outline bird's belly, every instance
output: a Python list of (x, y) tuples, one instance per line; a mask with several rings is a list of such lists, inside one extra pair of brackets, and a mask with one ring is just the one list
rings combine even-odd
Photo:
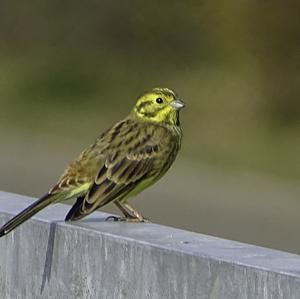
[(157, 178), (151, 177), (143, 181), (139, 184), (138, 183), (137, 187), (132, 190), (122, 201), (126, 201), (129, 197), (133, 197), (137, 195), (145, 189), (149, 187), (154, 184), (157, 180)]

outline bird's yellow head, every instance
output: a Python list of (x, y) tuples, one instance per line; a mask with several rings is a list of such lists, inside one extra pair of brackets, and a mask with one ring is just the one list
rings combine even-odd
[(179, 110), (184, 107), (184, 103), (178, 97), (175, 92), (167, 88), (155, 88), (151, 91), (146, 93), (139, 98), (133, 110), (133, 114), (141, 120), (160, 123), (164, 123), (172, 125), (179, 125)]

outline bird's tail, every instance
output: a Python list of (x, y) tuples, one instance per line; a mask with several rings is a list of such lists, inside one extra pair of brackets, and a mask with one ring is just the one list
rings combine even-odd
[(37, 213), (45, 207), (54, 202), (57, 200), (57, 195), (50, 194), (46, 194), (46, 195), (42, 197), (36, 201), (28, 207), (21, 212), (15, 216), (0, 228), (0, 237), (1, 237), (7, 234), (24, 222)]

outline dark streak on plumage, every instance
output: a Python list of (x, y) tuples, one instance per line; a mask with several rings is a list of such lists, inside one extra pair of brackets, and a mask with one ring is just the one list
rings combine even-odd
[(137, 110), (140, 111), (142, 111), (140, 110), (147, 106), (152, 104), (154, 102), (150, 100), (149, 101), (145, 101), (141, 103), (137, 106)]
[(110, 142), (111, 142), (118, 136), (119, 132), (119, 131), (115, 129), (111, 135), (111, 139)]
[(144, 172), (147, 172), (145, 171), (149, 166), (149, 160), (147, 157), (143, 163), (141, 163), (141, 167), (139, 167), (138, 171), (134, 174), (137, 176), (138, 176)]
[(179, 128), (180, 124), (179, 114), (177, 111), (176, 116), (176, 126), (178, 126)]
[(77, 180), (77, 183), (78, 185), (86, 183), (85, 182), (85, 180), (80, 178)]
[(97, 207), (98, 208), (99, 208), (105, 205), (109, 202), (115, 199), (120, 197), (122, 198), (126, 196), (136, 185), (136, 183), (135, 182), (131, 182), (130, 184), (124, 185), (120, 188), (115, 190), (115, 192), (113, 192), (107, 196), (105, 200), (100, 203)]
[(134, 136), (130, 136), (125, 142), (126, 145), (130, 144), (135, 138)]
[(113, 175), (114, 174), (120, 169), (121, 169), (121, 168), (126, 162), (126, 158), (123, 158), (120, 162), (113, 166), (113, 167), (111, 171)]
[(104, 165), (100, 170), (97, 176), (97, 180), (105, 174), (107, 170), (106, 166)]
[(129, 165), (125, 168), (119, 176), (118, 178), (120, 179), (124, 178), (125, 175), (129, 173), (127, 172), (130, 172), (136, 167), (139, 162), (140, 161), (131, 161)]
[(116, 185), (116, 183), (115, 182), (111, 182), (109, 186), (105, 189), (103, 193), (106, 194), (110, 193), (114, 188)]
[(116, 146), (116, 148), (119, 148), (121, 145), (123, 141), (122, 139)]
[(118, 177), (119, 180), (123, 178), (130, 168), (131, 167), (126, 167)]
[(93, 196), (100, 187), (100, 186), (104, 185), (108, 185), (110, 182), (110, 181), (107, 177), (104, 181), (99, 184), (93, 184), (89, 192), (89, 197)]
[[(98, 136), (97, 140), (100, 140), (101, 139), (108, 133), (109, 129), (105, 130), (102, 134), (99, 135), (101, 136)], [(95, 143), (91, 145), (92, 148), (96, 148), (94, 147), (98, 144), (96, 143)]]
[(139, 137), (140, 133), (141, 133), (140, 130), (137, 130), (136, 134), (135, 135), (135, 139)]
[(150, 134), (146, 134), (146, 136), (141, 140), (143, 141), (139, 141), (134, 147), (136, 148), (144, 145), (152, 138), (152, 135)]
[(163, 94), (176, 98), (178, 97), (176, 93), (173, 91), (169, 89), (165, 88), (155, 88), (152, 90), (158, 94), (158, 95)]
[(117, 159), (119, 155), (119, 151), (115, 151), (112, 155), (108, 157), (108, 163), (112, 163), (117, 160)]
[(99, 185), (95, 184), (93, 184), (89, 192), (89, 194), (91, 197), (94, 193), (95, 195), (95, 193), (99, 187)]
[(140, 161), (138, 161), (132, 170), (129, 174), (127, 178), (129, 180), (131, 180), (134, 175), (139, 167), (141, 166), (142, 162)]
[(153, 147), (149, 145), (148, 144), (145, 148), (145, 152), (148, 154), (151, 154), (153, 149)]
[(84, 210), (88, 210), (92, 208), (93, 208), (93, 207), (95, 203), (94, 202), (90, 203), (88, 201), (84, 201)]
[(126, 121), (124, 121), (120, 122), (116, 127), (115, 125), (114, 130), (111, 136), (111, 138), (110, 142), (111, 142), (117, 137), (120, 132), (121, 128), (126, 124)]
[(143, 145), (147, 142), (152, 138), (152, 135), (150, 134), (146, 134), (146, 135), (143, 140), (142, 139), (141, 145)]
[(153, 112), (145, 112), (143, 113), (144, 117), (151, 118), (155, 117), (157, 115), (157, 111)]

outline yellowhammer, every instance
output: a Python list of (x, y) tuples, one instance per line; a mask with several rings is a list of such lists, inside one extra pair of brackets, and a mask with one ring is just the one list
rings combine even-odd
[(67, 221), (77, 220), (82, 218), (110, 202), (114, 202), (124, 215), (124, 218), (111, 217), (116, 220), (141, 221), (145, 220), (140, 214), (127, 203), (128, 198), (140, 192), (154, 183), (164, 175), (175, 159), (180, 148), (182, 135), (179, 118), (179, 110), (184, 107), (184, 104), (173, 91), (167, 88), (155, 88), (140, 97), (130, 114), (101, 135), (72, 163), (66, 169), (55, 186), (45, 195), (7, 222), (0, 230), (0, 237), (8, 233), (48, 205), (72, 198), (77, 198), (76, 202), (70, 210), (65, 219)]

